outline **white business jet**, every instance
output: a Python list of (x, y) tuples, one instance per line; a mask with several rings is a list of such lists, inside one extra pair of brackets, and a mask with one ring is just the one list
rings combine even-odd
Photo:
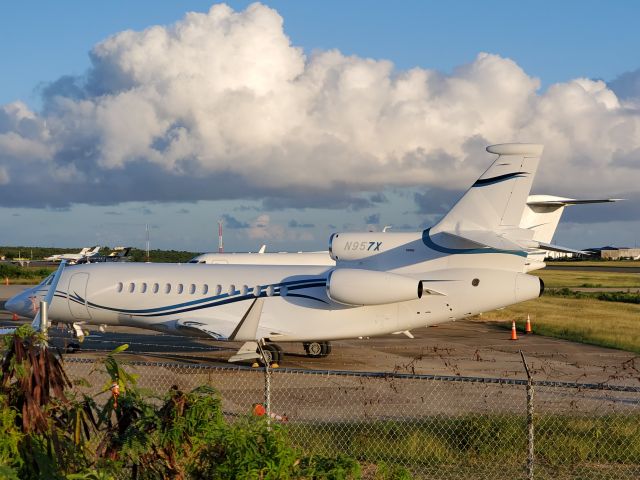
[(65, 261), (69, 264), (74, 264), (81, 260), (86, 260), (98, 255), (101, 248), (100, 246), (97, 246), (92, 249), (88, 247), (83, 248), (79, 253), (70, 253), (55, 255), (46, 258), (43, 260), (54, 261)]
[(331, 340), (405, 332), (409, 337), (411, 329), (447, 322), (535, 298), (542, 294), (544, 286), (539, 278), (526, 273), (534, 266), (526, 253), (541, 250), (578, 251), (552, 245), (536, 238), (536, 229), (520, 227), (524, 211), (543, 147), (536, 144), (503, 144), (487, 147), (488, 151), (499, 156), (441, 221), (422, 232), (408, 233), (385, 232), (337, 233), (331, 235), (329, 253), (335, 265), (175, 264), (111, 263), (61, 266), (56, 273), (37, 286), (11, 298), (5, 305), (5, 309), (24, 316), (37, 317), (34, 308), (40, 299), (48, 298), (50, 320), (73, 324), (76, 332), (81, 333), (83, 324), (132, 326), (164, 332), (246, 343), (229, 361), (256, 359), (260, 350), (277, 362), (281, 354), (280, 342), (303, 342), (309, 356), (319, 357), (329, 354)]
[(47, 257), (44, 258), (45, 261), (60, 261), (64, 259), (62, 257), (68, 257), (65, 260), (70, 256), (81, 258), (90, 250), (90, 247), (84, 247), (76, 254), (55, 254), (51, 256)]

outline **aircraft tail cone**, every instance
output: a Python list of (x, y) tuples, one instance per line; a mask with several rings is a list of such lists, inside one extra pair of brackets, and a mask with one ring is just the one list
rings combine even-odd
[(511, 340), (518, 340), (515, 321), (516, 320), (512, 321), (511, 334)]
[(528, 314), (525, 327), (525, 334), (533, 334), (531, 324), (530, 317)]

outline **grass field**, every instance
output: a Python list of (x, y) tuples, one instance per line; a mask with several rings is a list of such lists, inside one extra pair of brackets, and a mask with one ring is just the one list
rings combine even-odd
[(640, 354), (640, 305), (615, 302), (607, 302), (594, 299), (580, 299), (545, 296), (500, 310), (486, 313), (476, 319), (501, 323), (506, 327), (510, 327), (511, 321), (515, 320), (520, 330), (523, 330), (527, 315), (530, 315), (534, 332), (540, 334), (580, 342), (632, 351)]
[(640, 260), (609, 261), (597, 261), (550, 261), (544, 262), (550, 266), (573, 266), (582, 267), (586, 266), (593, 267), (604, 267), (602, 268), (611, 267), (640, 267)]
[(561, 288), (565, 287), (572, 288), (588, 287), (621, 288), (640, 288), (640, 274), (636, 273), (632, 273), (576, 271), (547, 270), (543, 269), (531, 273), (538, 276), (545, 282), (545, 287), (550, 288)]
[[(483, 478), (504, 479), (523, 478), (527, 447), (526, 420), (524, 413), (520, 416), (508, 414), (478, 414), (455, 417), (435, 417), (414, 422), (373, 422), (314, 424), (293, 424), (285, 427), (304, 451), (332, 455), (342, 452), (361, 461), (403, 466), (416, 474), (416, 478)], [(553, 479), (578, 478), (615, 478), (632, 478), (640, 468), (640, 417), (636, 414), (581, 417), (566, 415), (551, 415), (537, 414), (535, 420), (537, 425), (535, 446), (537, 478)]]

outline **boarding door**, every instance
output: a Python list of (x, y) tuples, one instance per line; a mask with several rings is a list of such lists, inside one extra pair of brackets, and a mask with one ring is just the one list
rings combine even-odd
[(86, 297), (87, 285), (89, 277), (89, 273), (77, 273), (71, 276), (67, 292), (68, 304), (72, 317), (79, 319), (90, 319), (91, 317), (88, 310)]

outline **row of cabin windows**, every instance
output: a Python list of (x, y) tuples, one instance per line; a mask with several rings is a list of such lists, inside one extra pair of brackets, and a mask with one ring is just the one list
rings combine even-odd
[[(132, 293), (146, 293), (150, 292), (155, 294), (162, 293), (168, 294), (173, 291), (178, 294), (188, 293), (192, 295), (199, 294), (204, 295), (211, 294), (217, 296), (227, 292), (230, 296), (241, 292), (244, 295), (252, 294), (256, 297), (260, 295), (262, 288), (261, 286), (250, 287), (245, 284), (241, 289), (237, 289), (235, 285), (231, 284), (226, 290), (219, 284), (210, 289), (208, 284), (203, 284), (199, 289), (195, 284), (191, 284), (187, 287), (181, 283), (174, 286), (170, 283), (163, 284), (162, 286), (158, 283), (148, 284), (145, 282), (138, 284), (131, 282), (125, 285), (123, 282), (118, 282), (115, 290), (119, 293), (123, 292)], [(271, 285), (266, 288), (266, 292), (268, 296), (273, 296), (275, 292), (275, 287)], [(286, 295), (286, 287), (282, 286), (280, 290), (280, 295)]]

